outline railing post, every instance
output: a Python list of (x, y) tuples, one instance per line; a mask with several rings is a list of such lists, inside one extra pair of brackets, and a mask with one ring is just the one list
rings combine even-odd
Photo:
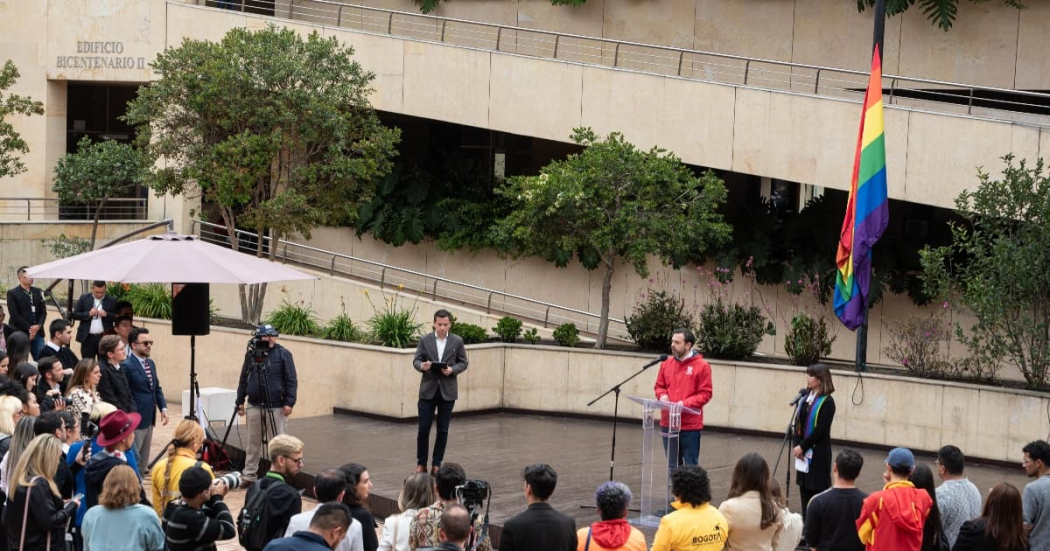
[(558, 50), (560, 39), (560, 35), (556, 35), (556, 37), (553, 54), (553, 58), (556, 59), (558, 58)]
[(748, 59), (745, 64), (744, 82), (742, 83), (746, 86), (748, 82), (749, 72), (750, 59)]
[(968, 114), (972, 114), (972, 108), (974, 96), (974, 88), (971, 87), (969, 90), (968, 106), (968, 110), (967, 112)]
[(437, 289), (439, 280), (435, 279), (433, 286), (432, 295), (432, 299), (436, 300), (437, 296)]
[(498, 28), (495, 50), (500, 52), (501, 35), (502, 31), (502, 27)]
[(895, 90), (896, 79), (894, 78), (895, 79), (891, 79), (891, 84), (889, 98), (889, 103), (892, 104), (893, 102)]
[(544, 319), (544, 328), (548, 328), (548, 322), (550, 309), (549, 305), (546, 309)]
[(615, 47), (614, 54), (614, 60), (613, 67), (617, 67), (618, 65), (618, 53), (620, 44), (621, 43), (617, 42)]
[(491, 312), (492, 293), (491, 291), (488, 295), (487, 303), (486, 308), (486, 314), (490, 314)]
[(335, 265), (337, 256), (333, 253), (330, 268), (330, 275), (334, 276), (335, 270)]
[(819, 92), (819, 83), (821, 71), (822, 70), (818, 68), (817, 70), (814, 87), (814, 94), (818, 94)]
[(443, 20), (442, 23), (441, 36), (440, 40), (441, 42), (445, 42), (445, 36), (446, 32), (447, 20)]
[(684, 55), (684, 50), (680, 51), (680, 55), (679, 60), (677, 74), (679, 76), (681, 76), (682, 72), (683, 61)]
[(384, 266), (381, 271), (380, 287), (382, 291), (385, 287), (385, 278), (386, 266)]
[(343, 8), (343, 4), (340, 4), (338, 8), (337, 17), (337, 25), (335, 26), (342, 26), (341, 21)]
[(392, 34), (392, 24), (393, 12), (391, 12), (388, 17), (388, 34)]
[(27, 198), (26, 200), (27, 208), (27, 221), (31, 221), (31, 200)]

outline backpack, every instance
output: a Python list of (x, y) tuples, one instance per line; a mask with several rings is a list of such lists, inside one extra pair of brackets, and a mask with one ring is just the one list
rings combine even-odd
[[(250, 551), (257, 551), (263, 549), (272, 539), (274, 528), (269, 503), (269, 493), (273, 487), (284, 482), (273, 478), (265, 478), (257, 484), (257, 490), (246, 502), (237, 519), (238, 541), (245, 548)], [(270, 483), (264, 484), (269, 479)]]

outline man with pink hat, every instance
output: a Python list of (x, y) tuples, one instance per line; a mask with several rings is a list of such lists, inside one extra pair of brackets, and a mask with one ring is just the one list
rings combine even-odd
[[(96, 442), (105, 449), (93, 455), (84, 468), (86, 492), (86, 503), (88, 508), (97, 504), (106, 477), (111, 469), (118, 465), (127, 464), (126, 455), (132, 447), (135, 436), (134, 432), (141, 422), (141, 416), (136, 413), (127, 413), (121, 410), (117, 410), (104, 417), (99, 424), (99, 435)], [(148, 504), (144, 491), (140, 489), (140, 503)]]

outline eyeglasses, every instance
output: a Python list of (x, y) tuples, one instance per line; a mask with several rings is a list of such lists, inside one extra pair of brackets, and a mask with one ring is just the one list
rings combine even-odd
[(284, 455), (280, 456), (283, 457), (294, 462), (299, 466), (302, 467), (304, 464), (304, 459), (303, 457), (297, 458), (293, 458), (290, 456)]
[(152, 346), (154, 343), (154, 341), (141, 341), (135, 344), (137, 344), (147, 346)]

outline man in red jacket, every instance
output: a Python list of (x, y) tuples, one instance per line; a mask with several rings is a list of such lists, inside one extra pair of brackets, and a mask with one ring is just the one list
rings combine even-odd
[[(701, 414), (691, 414), (683, 412), (681, 418), (681, 430), (677, 440), (664, 438), (664, 445), (670, 467), (681, 465), (698, 465), (698, 459), (703, 420), (702, 409), (710, 400), (713, 394), (711, 368), (701, 355), (693, 349), (695, 338), (690, 329), (680, 328), (674, 330), (671, 343), (672, 356), (661, 364), (654, 389), (656, 397), (661, 401), (677, 403), (685, 407), (700, 410)], [(669, 415), (664, 410), (661, 420), (661, 427), (665, 429), (669, 427)]]
[(905, 448), (894, 448), (889, 452), (883, 477), (886, 483), (883, 490), (872, 493), (864, 501), (860, 516), (856, 521), (859, 538), (869, 551), (921, 551), (924, 524), (932, 506), (932, 499), (926, 491), (915, 487), (908, 479), (915, 467), (913, 452)]

